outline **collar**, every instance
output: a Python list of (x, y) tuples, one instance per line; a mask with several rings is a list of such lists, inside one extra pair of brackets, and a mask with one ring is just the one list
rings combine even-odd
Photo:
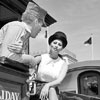
[(29, 25), (28, 25), (24, 22), (22, 22), (25, 27), (26, 30), (30, 33), (31, 33), (31, 30)]

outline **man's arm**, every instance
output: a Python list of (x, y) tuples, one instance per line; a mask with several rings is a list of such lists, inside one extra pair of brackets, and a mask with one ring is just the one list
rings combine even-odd
[[(22, 53), (23, 47), (23, 40), (22, 42), (21, 38), (25, 33), (25, 31), (22, 26), (18, 25), (12, 26), (14, 25), (10, 25), (8, 30), (8, 34), (11, 35), (12, 39), (11, 43), (9, 45), (8, 43), (8, 48), (10, 52), (17, 53)], [(12, 31), (11, 29), (12, 27)]]

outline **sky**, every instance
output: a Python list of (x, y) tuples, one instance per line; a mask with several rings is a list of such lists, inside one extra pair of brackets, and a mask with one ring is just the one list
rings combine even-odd
[[(61, 31), (65, 33), (66, 33), (68, 41), (67, 49), (72, 52), (76, 55), (76, 59), (79, 61), (94, 60), (99, 60), (100, 58), (100, 43), (99, 45), (100, 39), (100, 0), (34, 0), (37, 4), (48, 12), (53, 18), (57, 20), (57, 22), (53, 24), (49, 27), (47, 29), (48, 33), (48, 37), (52, 34), (57, 31)], [(45, 33), (45, 28), (42, 28), (41, 32), (39, 34), (36, 38), (37, 39), (30, 39), (30, 52), (31, 54), (35, 52), (41, 51), (45, 51), (46, 48), (48, 48), (47, 39), (44, 37)], [(93, 38), (92, 45), (86, 46), (84, 44), (85, 41), (88, 40), (91, 35), (91, 33), (93, 34), (92, 36)]]

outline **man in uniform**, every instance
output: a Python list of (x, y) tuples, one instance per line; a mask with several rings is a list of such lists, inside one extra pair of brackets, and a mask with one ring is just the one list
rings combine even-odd
[[(24, 13), (22, 15), (21, 20), (23, 21), (19, 22), (21, 21), (16, 21), (10, 22), (3, 26), (0, 30), (0, 55), (1, 57), (4, 56), (13, 60), (20, 62), (22, 62), (21, 59), (22, 54), (27, 54), (28, 48), (29, 39), (30, 37), (35, 38), (41, 30), (41, 27), (45, 27), (48, 26), (46, 22), (46, 16), (48, 15), (46, 11), (39, 6), (34, 2), (29, 2)], [(51, 17), (54, 22), (49, 23), (51, 24), (53, 23), (56, 22), (52, 17)]]

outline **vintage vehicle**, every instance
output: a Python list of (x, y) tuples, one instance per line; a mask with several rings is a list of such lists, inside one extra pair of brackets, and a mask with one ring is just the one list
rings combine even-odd
[[(91, 60), (87, 61), (77, 62), (69, 65), (68, 73), (67, 74), (61, 85), (59, 87), (61, 91), (65, 92), (66, 91), (70, 95), (74, 94), (72, 95), (79, 94), (77, 95), (82, 96), (82, 98), (86, 97), (88, 98), (92, 98), (91, 100), (95, 100), (97, 99), (92, 99), (94, 98), (98, 98), (98, 100), (100, 99), (100, 60)], [(85, 98), (84, 100), (86, 100)]]
[(21, 100), (25, 98), (28, 87), (27, 83), (26, 82), (27, 78), (28, 80), (29, 75), (28, 71), (29, 67), (23, 64), (9, 59), (5, 57), (0, 57), (0, 100)]

